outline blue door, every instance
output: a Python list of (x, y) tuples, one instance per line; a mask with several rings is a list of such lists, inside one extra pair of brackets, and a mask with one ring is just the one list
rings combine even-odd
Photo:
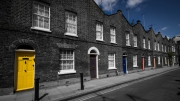
[(126, 63), (126, 57), (123, 57), (123, 71), (126, 75), (127, 72)]

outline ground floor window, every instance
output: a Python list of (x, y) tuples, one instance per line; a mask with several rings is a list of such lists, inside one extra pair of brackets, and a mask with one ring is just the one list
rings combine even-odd
[(137, 67), (137, 55), (134, 55), (133, 58), (133, 67)]
[(160, 56), (158, 56), (158, 64), (160, 64)]
[(151, 66), (151, 58), (152, 57), (148, 56), (148, 66)]
[(116, 69), (115, 64), (115, 54), (108, 54), (108, 65), (109, 69)]
[(167, 60), (165, 56), (165, 64), (167, 64)]
[(73, 73), (75, 72), (74, 67), (74, 51), (72, 50), (60, 50), (60, 74)]

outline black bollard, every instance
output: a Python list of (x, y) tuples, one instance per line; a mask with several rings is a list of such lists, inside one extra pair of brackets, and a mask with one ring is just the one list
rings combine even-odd
[(39, 101), (39, 79), (41, 78), (36, 78), (35, 81), (35, 88), (34, 92), (35, 90), (34, 97), (34, 101)]
[(83, 73), (80, 73), (80, 77), (81, 85), (81, 90), (84, 90), (83, 77)]

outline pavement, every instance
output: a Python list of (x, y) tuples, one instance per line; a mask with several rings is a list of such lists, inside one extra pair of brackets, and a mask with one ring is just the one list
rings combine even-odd
[[(134, 81), (142, 79), (156, 75), (159, 75), (168, 72), (173, 71), (180, 68), (178, 65), (174, 65), (176, 66), (166, 67), (155, 69), (139, 72), (123, 75), (116, 76), (100, 79), (91, 80), (86, 82), (84, 82), (84, 90), (80, 90), (80, 83), (78, 83), (66, 86), (60, 86), (48, 88), (44, 88), (39, 90), (39, 101), (66, 101), (69, 99), (75, 98), (78, 97), (95, 92), (99, 91), (116, 86), (122, 84), (128, 83)], [(31, 91), (24, 91), (9, 95), (0, 96), (0, 101), (34, 101), (34, 90), (29, 90)]]

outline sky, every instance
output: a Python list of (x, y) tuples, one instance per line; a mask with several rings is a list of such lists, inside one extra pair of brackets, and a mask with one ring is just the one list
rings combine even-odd
[(161, 33), (163, 37), (166, 36), (169, 38), (171, 38), (175, 36), (180, 36), (180, 0), (93, 0), (101, 7), (105, 14), (109, 15), (113, 14), (117, 12), (117, 10), (121, 10), (126, 19), (128, 20), (131, 25), (133, 19), (135, 24), (137, 23), (137, 20), (140, 20), (145, 30), (149, 30), (150, 26), (152, 27), (156, 35), (159, 31)]

